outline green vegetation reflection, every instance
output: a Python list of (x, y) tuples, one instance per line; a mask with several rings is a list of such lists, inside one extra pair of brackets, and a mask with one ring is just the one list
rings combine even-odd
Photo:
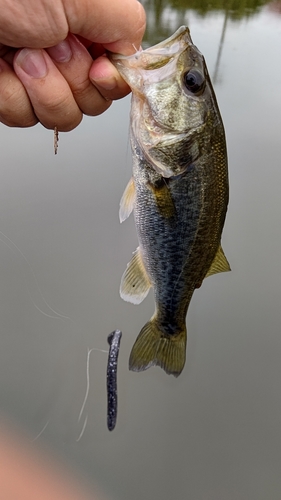
[(237, 22), (244, 18), (248, 18), (259, 13), (262, 7), (270, 1), (268, 0), (176, 0), (141, 0), (147, 12), (147, 29), (144, 41), (144, 48), (152, 45), (170, 36), (173, 30), (178, 28), (181, 24), (188, 24), (188, 12), (193, 11), (199, 16), (204, 17), (210, 14), (217, 14)]
[(208, 13), (214, 11), (229, 11), (230, 18), (239, 20), (244, 17), (248, 17), (258, 12), (262, 6), (270, 2), (267, 0), (227, 0), (229, 1), (217, 0), (171, 0), (169, 3), (173, 8), (178, 9), (191, 9), (196, 11), (200, 15), (204, 16)]

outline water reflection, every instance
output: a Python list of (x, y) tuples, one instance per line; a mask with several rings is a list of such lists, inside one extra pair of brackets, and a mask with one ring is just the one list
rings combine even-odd
[(218, 75), (220, 61), (223, 47), (226, 32), (228, 17), (229, 19), (229, 9), (225, 10), (224, 21), (221, 36), (218, 50), (216, 62), (213, 77), (213, 83), (216, 83)]
[[(244, 18), (248, 18), (260, 12), (261, 7), (268, 3), (268, 0), (210, 0), (143, 0), (142, 3), (144, 5), (147, 15), (147, 28), (144, 40), (144, 47), (155, 44), (167, 37), (181, 25), (188, 24), (188, 10), (191, 10), (199, 16), (204, 17), (210, 14), (220, 15), (224, 12), (224, 32), (228, 17), (233, 20), (239, 21)], [(280, 2), (272, 2), (272, 6), (277, 12), (280, 11)]]

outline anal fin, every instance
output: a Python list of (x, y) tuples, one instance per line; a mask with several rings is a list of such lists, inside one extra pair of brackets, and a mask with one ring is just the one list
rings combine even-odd
[(229, 264), (226, 258), (220, 243), (218, 250), (212, 263), (205, 277), (207, 277), (217, 273), (230, 271), (231, 269)]
[(123, 300), (130, 302), (134, 304), (138, 304), (142, 302), (147, 295), (151, 286), (152, 286), (144, 266), (139, 246), (134, 253), (132, 258), (130, 262), (129, 262), (121, 280), (120, 290), (120, 294)]

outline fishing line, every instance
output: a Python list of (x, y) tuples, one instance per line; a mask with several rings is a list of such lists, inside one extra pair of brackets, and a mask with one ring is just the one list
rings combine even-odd
[[(90, 387), (90, 376), (89, 372), (90, 364), (90, 356), (92, 352), (93, 351), (97, 351), (102, 352), (108, 354), (108, 351), (97, 348), (94, 348), (90, 349), (88, 348), (87, 358), (86, 367), (86, 390), (84, 398), (81, 409), (79, 413), (78, 420), (77, 419), (78, 424), (81, 418), (87, 401)], [(81, 438), (82, 437), (86, 427), (88, 417), (87, 414), (80, 434), (76, 441), (78, 442)]]
[(91, 352), (95, 350), (96, 351), (103, 352), (108, 354), (108, 352), (109, 351), (96, 348), (89, 349), (88, 347), (87, 359), (86, 370), (86, 382), (87, 380), (86, 387), (86, 391), (82, 406), (78, 417), (78, 423), (80, 420), (85, 407), (86, 402), (88, 397), (89, 391), (90, 381), (89, 376), (89, 372), (90, 356)]
[[(32, 297), (29, 289), (27, 289), (30, 299), (34, 307), (41, 313), (45, 316), (52, 319), (60, 319), (60, 317), (58, 316), (54, 316), (46, 313), (37, 306)], [(74, 320), (72, 320), (69, 318), (72, 322)]]
[(86, 415), (83, 427), (82, 428), (81, 432), (79, 436), (76, 440), (76, 442), (79, 442), (83, 435), (87, 424), (88, 419), (88, 415)]
[(48, 420), (41, 431), (37, 434), (37, 435), (34, 439), (33, 438), (31, 442), (33, 442), (37, 440), (42, 434), (48, 425), (49, 424), (49, 420)]

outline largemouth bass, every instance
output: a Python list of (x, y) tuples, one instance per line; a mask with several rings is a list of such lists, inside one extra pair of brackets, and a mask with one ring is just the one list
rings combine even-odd
[(138, 305), (153, 286), (156, 306), (154, 315), (142, 329), (135, 342), (130, 355), (129, 369), (140, 372), (156, 364), (168, 373), (178, 377), (185, 365), (187, 336), (186, 315), (194, 290), (200, 287), (203, 279), (211, 274), (231, 270), (221, 247), (221, 236), (228, 204), (228, 181), (226, 144), (223, 124), (204, 58), (191, 40), (189, 28), (182, 26), (171, 37), (155, 46), (130, 56), (112, 55), (111, 60), (132, 90), (131, 117), (131, 143), (133, 159), (133, 176), (125, 191), (120, 204), (120, 221), (126, 220), (133, 209), (139, 244), (122, 278), (120, 292), (123, 299)]

